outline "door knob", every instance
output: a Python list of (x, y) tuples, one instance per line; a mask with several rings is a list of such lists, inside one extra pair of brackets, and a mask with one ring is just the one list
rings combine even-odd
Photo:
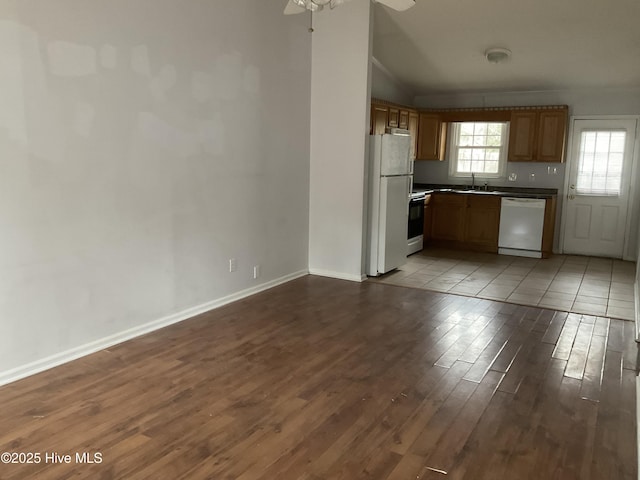
[(571, 185), (570, 188), (570, 189), (575, 190), (575, 185)]
[(568, 197), (569, 200), (573, 200), (575, 197), (576, 196), (572, 194), (571, 193)]

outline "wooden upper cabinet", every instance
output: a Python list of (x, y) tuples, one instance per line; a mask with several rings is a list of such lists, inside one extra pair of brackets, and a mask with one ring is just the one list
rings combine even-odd
[(385, 105), (377, 104), (372, 104), (371, 117), (371, 134), (377, 135), (384, 134), (388, 125), (389, 107)]
[(531, 111), (514, 111), (511, 113), (508, 150), (508, 161), (533, 161), (535, 153), (537, 115), (536, 111)]
[(395, 105), (386, 101), (373, 99), (371, 106), (371, 117), (370, 134), (385, 134), (387, 128), (399, 128), (409, 130), (412, 140), (411, 158), (416, 159), (418, 148), (419, 115), (417, 111), (400, 105)]
[(399, 124), (399, 114), (400, 112), (398, 108), (393, 107), (389, 107), (388, 126), (388, 127), (393, 128), (398, 128)]
[(541, 162), (564, 162), (565, 141), (567, 132), (568, 113), (567, 110), (550, 110), (539, 112), (538, 127), (537, 160)]
[(409, 111), (407, 110), (400, 110), (399, 112), (399, 116), (398, 127), (402, 129), (408, 129), (409, 127)]
[(508, 161), (519, 162), (527, 161), (546, 162), (563, 162), (567, 130), (568, 108), (561, 108), (541, 109), (513, 110), (511, 114), (508, 156)]
[(418, 133), (417, 160), (435, 160), (439, 161), (444, 160), (444, 150), (446, 139), (446, 129), (441, 117), (439, 114), (427, 113), (420, 113), (419, 118)]

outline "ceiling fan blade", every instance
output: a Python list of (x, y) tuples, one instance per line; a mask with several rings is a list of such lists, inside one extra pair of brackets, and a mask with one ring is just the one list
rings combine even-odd
[(291, 15), (296, 14), (303, 13), (307, 10), (305, 8), (298, 5), (293, 2), (293, 0), (289, 0), (284, 10), (284, 14), (287, 15)]
[(414, 6), (415, 4), (415, 0), (374, 0), (375, 2), (380, 3), (389, 7), (397, 11), (404, 11)]

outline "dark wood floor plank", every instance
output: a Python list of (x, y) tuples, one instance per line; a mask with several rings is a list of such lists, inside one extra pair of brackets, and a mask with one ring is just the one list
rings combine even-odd
[(540, 341), (540, 332), (532, 332), (532, 335), (524, 345), (516, 357), (513, 364), (500, 383), (498, 389), (503, 392), (516, 394), (523, 380), (528, 376), (544, 375), (539, 372), (544, 372), (553, 350), (553, 346)]
[(517, 326), (510, 323), (506, 323), (489, 342), (467, 373), (464, 378), (470, 381), (480, 382), (492, 366), (498, 357), (506, 347), (510, 339), (517, 332)]
[(565, 376), (581, 380), (583, 378), (585, 366), (586, 364), (594, 326), (593, 323), (586, 323), (581, 321), (578, 328), (571, 351), (569, 355), (565, 372)]
[(618, 462), (619, 446), (619, 435), (618, 430), (620, 415), (620, 405), (622, 389), (622, 356), (621, 352), (607, 349), (605, 359), (602, 387), (596, 426), (595, 441), (598, 446), (594, 449), (591, 467), (591, 477), (596, 478), (619, 478), (621, 468)]
[(583, 374), (580, 394), (583, 399), (587, 399), (593, 402), (598, 402), (600, 397), (602, 382), (603, 370), (606, 346), (606, 337), (593, 334)]
[(423, 469), (424, 461), (424, 457), (419, 455), (409, 453), (404, 455), (394, 469), (388, 474), (385, 480), (402, 480), (420, 478), (420, 473)]
[(125, 479), (170, 478), (187, 480), (216, 479), (252, 480), (291, 479), (307, 480), (402, 479), (633, 479), (637, 478), (635, 390), (637, 351), (632, 323), (387, 285), (372, 282), (358, 283), (308, 276), (197, 317), (0, 388), (0, 451), (101, 452), (105, 461), (96, 465), (0, 465), (1, 480), (54, 480), (80, 478)]
[(465, 352), (471, 343), (479, 337), (483, 333), (487, 326), (491, 323), (489, 319), (480, 316), (470, 325), (465, 330), (463, 335), (446, 351), (435, 361), (435, 365), (450, 368)]
[(635, 341), (636, 337), (636, 326), (634, 322), (629, 322), (625, 321), (623, 324), (623, 344), (624, 342), (623, 368), (635, 371), (638, 371), (638, 360), (640, 349), (640, 345)]
[(608, 337), (607, 350), (610, 350), (618, 352), (624, 352), (624, 321), (615, 319), (611, 319), (610, 324)]
[(606, 317), (596, 317), (593, 335), (595, 335), (607, 337), (609, 332), (610, 319)]
[(623, 369), (621, 381), (621, 393), (617, 432), (618, 432), (618, 443), (619, 449), (617, 453), (617, 461), (619, 468), (619, 478), (627, 480), (636, 480), (636, 470), (633, 463), (633, 459), (638, 455), (638, 444), (637, 429), (629, 428), (630, 425), (637, 427), (635, 394), (636, 388), (636, 376), (634, 371), (627, 369)]
[(424, 462), (425, 469), (420, 477), (421, 479), (440, 478), (441, 472), (450, 472), (454, 467), (457, 459), (492, 398), (504, 374), (497, 372), (490, 372), (477, 386), (455, 419), (445, 433), (440, 437), (435, 445), (427, 450), (428, 454), (422, 456), (426, 458)]
[(514, 328), (509, 326), (505, 327), (507, 316), (501, 314), (497, 314), (494, 316), (490, 317), (491, 319), (486, 328), (468, 345), (464, 351), (457, 359), (470, 363), (475, 363), (478, 358), (491, 342), (495, 336), (505, 329)]
[(461, 380), (456, 387), (425, 424), (420, 434), (411, 445), (410, 450), (411, 453), (427, 456), (441, 440), (445, 433), (450, 430), (451, 426), (458, 415), (478, 386), (477, 383)]
[(514, 414), (520, 425), (520, 434), (509, 455), (505, 471), (517, 471), (522, 474), (523, 478), (553, 478), (553, 468), (560, 463), (562, 452), (553, 439), (558, 435), (556, 429), (564, 426), (555, 424), (555, 418), (563, 412), (558, 412), (560, 401), (566, 361), (550, 358), (544, 371), (528, 376), (516, 395), (517, 399), (513, 405)]
[(554, 312), (553, 317), (543, 337), (542, 341), (547, 343), (556, 344), (561, 333), (565, 323), (568, 316), (568, 312)]
[(454, 390), (470, 367), (470, 364), (463, 362), (456, 362), (452, 368), (441, 378), (405, 423), (395, 430), (393, 437), (393, 444), (389, 445), (390, 450), (400, 454), (406, 454), (425, 427), (438, 410), (446, 401), (449, 396)]

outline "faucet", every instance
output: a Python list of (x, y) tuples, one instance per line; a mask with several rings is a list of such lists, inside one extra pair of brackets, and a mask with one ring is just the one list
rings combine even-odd
[(475, 176), (474, 172), (471, 172), (472, 183), (471, 188), (473, 190), (475, 190)]

